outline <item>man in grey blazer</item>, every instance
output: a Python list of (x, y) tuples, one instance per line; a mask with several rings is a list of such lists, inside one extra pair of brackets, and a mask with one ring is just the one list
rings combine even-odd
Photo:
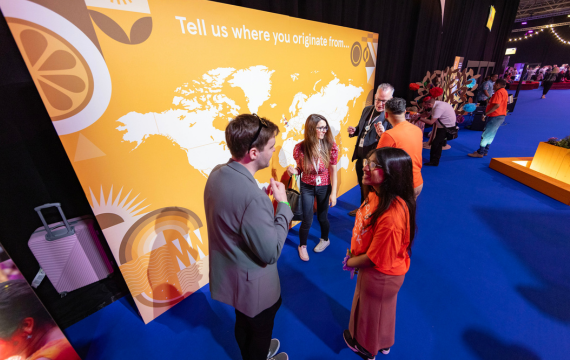
[[(281, 304), (280, 283), (276, 264), (282, 250), (293, 214), (287, 201), (285, 185), (270, 178), (270, 186), (267, 193), (258, 187), (254, 175), (258, 170), (268, 167), (275, 149), (275, 137), (279, 132), (278, 126), (256, 115), (243, 114), (230, 121), (225, 131), (226, 143), (233, 157), (228, 163), (216, 166), (207, 180), (204, 196), (209, 243), (210, 289), (212, 298), (234, 307), (236, 315), (235, 336), (244, 360), (288, 360), (286, 353), (277, 354), (280, 342), (276, 339), (271, 339), (275, 315)], [(268, 193), (272, 193), (278, 204), (275, 212)]]
[[(384, 112), (385, 103), (392, 98), (394, 90), (393, 86), (387, 83), (383, 83), (378, 86), (376, 94), (374, 98), (374, 105), (365, 107), (362, 113), (361, 118), (357, 127), (348, 126), (349, 137), (358, 137), (352, 159), (352, 161), (356, 160), (355, 168), (361, 191), (361, 205), (364, 201), (364, 194), (362, 182), (363, 172), (363, 160), (370, 151), (376, 149), (380, 137), (383, 131), (391, 129), (392, 125), (385, 119)], [(357, 209), (349, 212), (349, 216), (355, 216)]]

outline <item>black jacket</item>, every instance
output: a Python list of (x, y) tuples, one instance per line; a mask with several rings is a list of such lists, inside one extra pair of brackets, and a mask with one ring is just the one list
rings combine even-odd
[[(381, 112), (379, 117), (371, 123), (371, 127), (366, 136), (364, 142), (363, 150), (362, 154), (368, 154), (369, 151), (376, 148), (379, 140), (379, 138), (374, 127), (375, 123), (381, 122), (385, 129), (388, 130), (392, 128), (392, 125), (385, 119), (384, 112)], [(351, 137), (358, 137), (353, 156), (352, 161), (359, 159), (358, 152), (359, 144), (361, 136), (365, 134), (365, 127), (370, 117), (373, 110), (374, 110), (374, 106), (366, 106), (363, 110), (358, 126), (355, 127), (356, 129), (353, 135), (348, 135)]]

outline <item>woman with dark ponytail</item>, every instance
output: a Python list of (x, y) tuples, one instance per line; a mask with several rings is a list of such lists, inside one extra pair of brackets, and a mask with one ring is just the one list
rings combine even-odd
[(343, 335), (347, 345), (365, 359), (373, 359), (377, 353), (388, 354), (394, 342), (397, 295), (410, 265), (411, 249), (416, 230), (415, 216), (416, 206), (413, 184), (413, 167), (411, 157), (402, 149), (385, 147), (370, 152), (364, 162), (364, 169), (363, 183), (368, 194), (365, 201), (358, 210), (352, 236), (350, 252), (345, 260), (345, 269), (358, 271), (358, 278), (353, 301), (349, 326), (349, 330), (345, 330)]

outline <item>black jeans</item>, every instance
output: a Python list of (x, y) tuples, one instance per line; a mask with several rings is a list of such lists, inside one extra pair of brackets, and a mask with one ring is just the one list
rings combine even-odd
[(317, 216), (321, 229), (321, 238), (324, 240), (328, 240), (330, 225), (328, 218), (329, 199), (331, 192), (331, 185), (317, 186), (309, 185), (301, 181), (301, 186), (300, 186), (303, 211), (303, 219), (299, 230), (300, 246), (307, 245), (307, 239), (313, 220), (314, 200), (317, 199)]
[(552, 81), (543, 81), (543, 95), (546, 95), (550, 89), (552, 87), (553, 83)]
[(236, 309), (235, 337), (239, 347), (243, 360), (266, 360), (268, 355), (271, 342), (275, 316), (282, 303), (281, 296), (278, 301), (272, 306), (252, 318), (242, 313)]
[(442, 154), (442, 149), (444, 145), (445, 147), (446, 141), (446, 135), (447, 133), (445, 128), (437, 128), (436, 134), (434, 139), (432, 142), (430, 152), (430, 163), (438, 165)]
[(362, 204), (363, 203), (365, 199), (364, 194), (364, 190), (362, 181), (363, 177), (363, 161), (362, 159), (358, 159), (355, 164), (355, 168), (357, 176), (359, 187), (360, 185), (361, 196), (361, 200), (360, 204)]

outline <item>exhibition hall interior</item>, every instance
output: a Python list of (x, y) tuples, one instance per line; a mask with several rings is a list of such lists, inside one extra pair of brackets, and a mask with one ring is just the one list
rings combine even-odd
[(559, 0), (45, 0), (0, 0), (0, 360), (226, 359), (239, 360), (401, 359), (526, 360), (570, 358), (570, 139), (570, 2)]

